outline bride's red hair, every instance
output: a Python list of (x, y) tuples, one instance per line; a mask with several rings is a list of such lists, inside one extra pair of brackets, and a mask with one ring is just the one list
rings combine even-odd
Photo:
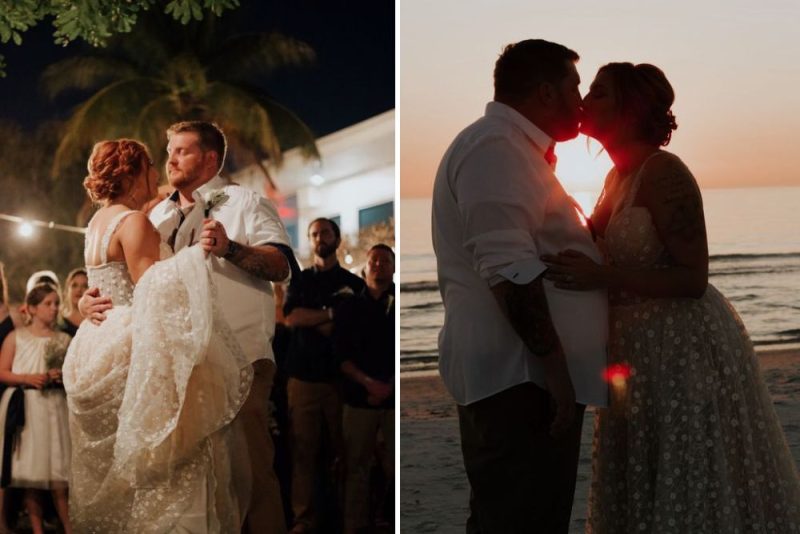
[(112, 200), (129, 191), (133, 181), (143, 170), (145, 161), (150, 160), (147, 148), (140, 142), (130, 139), (120, 139), (102, 141), (95, 144), (88, 161), (88, 174), (84, 180), (83, 184), (93, 201)]

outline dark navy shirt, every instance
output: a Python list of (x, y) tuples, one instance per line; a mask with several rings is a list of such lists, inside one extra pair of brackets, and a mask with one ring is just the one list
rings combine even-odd
[[(283, 313), (287, 316), (296, 308), (324, 309), (333, 308), (335, 318), (340, 304), (361, 293), (365, 285), (361, 278), (338, 265), (326, 271), (319, 271), (314, 267), (301, 271), (299, 283), (292, 283), (287, 292)], [(286, 366), (287, 373), (290, 377), (309, 382), (334, 382), (339, 375), (338, 366), (334, 359), (331, 338), (322, 334), (316, 327), (296, 327), (292, 329)]]
[[(338, 362), (350, 361), (360, 370), (368, 376), (382, 382), (392, 383), (395, 375), (395, 327), (394, 284), (375, 300), (366, 288), (355, 298), (342, 303), (336, 310), (334, 337), (334, 352)], [(367, 392), (364, 387), (345, 376), (343, 384), (343, 399), (346, 404), (361, 408), (389, 409), (394, 407), (394, 394), (379, 405), (370, 405), (367, 401)]]

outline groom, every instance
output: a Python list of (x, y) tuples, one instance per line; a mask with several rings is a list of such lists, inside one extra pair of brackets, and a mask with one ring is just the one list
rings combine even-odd
[[(275, 326), (275, 306), (270, 281), (285, 282), (296, 265), (285, 229), (273, 205), (253, 192), (232, 184), (218, 174), (222, 168), (226, 151), (226, 142), (223, 132), (213, 123), (197, 121), (175, 123), (167, 129), (168, 143), (167, 178), (175, 192), (155, 206), (149, 216), (164, 241), (176, 251), (196, 243), (213, 256), (213, 279), (217, 289), (216, 300), (255, 372), (249, 395), (239, 413), (246, 436), (253, 477), (252, 494), (242, 532), (253, 533), (284, 534), (286, 530), (278, 480), (273, 470), (274, 447), (270, 435), (267, 405), (275, 371), (271, 342)], [(110, 301), (95, 294), (82, 299), (79, 307), (86, 318), (103, 320), (102, 312), (110, 307)]]
[(606, 405), (607, 391), (601, 376), (606, 362), (607, 306), (605, 292), (563, 292), (542, 278), (546, 267), (538, 257), (568, 248), (581, 251), (599, 262), (600, 256), (574, 204), (554, 175), (554, 144), (577, 136), (581, 101), (575, 53), (561, 45), (541, 40), (528, 40), (507, 46), (495, 64), (494, 76), (495, 99), (486, 106), (485, 115), (460, 133), (444, 155), (436, 176), (433, 194), (433, 244), (436, 255), (439, 283), (445, 309), (445, 322), (439, 338), (439, 369), (444, 383), (457, 402), (464, 463), (472, 490), (467, 533), (568, 533), (575, 484), (584, 405)]

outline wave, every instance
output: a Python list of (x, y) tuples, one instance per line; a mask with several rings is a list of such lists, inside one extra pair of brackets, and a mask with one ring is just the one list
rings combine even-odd
[(794, 336), (798, 338), (800, 338), (800, 329), (788, 329), (790, 330), (785, 330), (777, 332), (776, 335), (783, 336)]
[(418, 282), (401, 283), (400, 290), (402, 292), (413, 292), (434, 291), (439, 291), (439, 286), (437, 281), (421, 281)]
[(426, 359), (438, 359), (438, 349), (405, 349), (405, 348), (401, 350), (401, 359), (413, 359), (417, 358)]
[(709, 271), (709, 277), (734, 276), (772, 274), (786, 274), (800, 271), (800, 265), (787, 267), (786, 266), (777, 268), (772, 266), (759, 268), (758, 266), (747, 268), (715, 269), (712, 264)]
[(401, 304), (401, 310), (404, 312), (410, 310), (426, 310), (439, 308), (443, 307), (441, 300), (437, 300), (437, 301), (419, 304), (409, 305)]
[(738, 296), (731, 296), (727, 297), (729, 301), (734, 302), (740, 302), (757, 300), (761, 298), (759, 295), (750, 293), (751, 294), (747, 294)]
[[(788, 266), (784, 265), (777, 267), (771, 264), (762, 266), (752, 265), (737, 267), (733, 266), (727, 267), (717, 267), (710, 265), (709, 277), (737, 276), (771, 274), (785, 274), (800, 271), (800, 264)], [(726, 254), (710, 256), (710, 263), (735, 263), (756, 262), (760, 260), (800, 259), (800, 252), (783, 253), (745, 254)], [(400, 291), (408, 293), (435, 291), (439, 290), (438, 282), (434, 280), (425, 280), (405, 283), (401, 283)]]
[(800, 252), (787, 252), (785, 253), (757, 253), (751, 254), (741, 253), (710, 255), (709, 259), (713, 262), (718, 261), (748, 261), (754, 259), (777, 259), (781, 258), (792, 259), (800, 259)]

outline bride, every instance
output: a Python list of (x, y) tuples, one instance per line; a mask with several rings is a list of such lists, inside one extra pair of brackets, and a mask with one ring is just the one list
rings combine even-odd
[(677, 125), (670, 109), (675, 95), (661, 69), (649, 64), (611, 63), (600, 69), (584, 101), (583, 132), (600, 141), (614, 162), (591, 219), (608, 263), (601, 266), (577, 252), (567, 251), (544, 260), (552, 265), (548, 277), (563, 289), (609, 288), (610, 309), (610, 359), (618, 371), (611, 381), (614, 395), (609, 409), (598, 410), (595, 431), (593, 473), (587, 533), (800, 533), (800, 481), (747, 332), (732, 306), (708, 281), (708, 249), (700, 190), (690, 171), (678, 157), (662, 150)]
[(173, 256), (141, 208), (156, 195), (158, 174), (145, 146), (135, 140), (123, 139), (96, 143), (89, 160), (85, 187), (94, 201), (103, 204), (88, 225), (85, 254), (89, 282), (111, 298), (114, 306), (100, 326), (85, 320), (70, 346), (62, 371), (68, 400), (72, 450), (70, 509), (77, 532), (234, 532), (240, 529), (242, 509), (249, 493), (247, 468), (248, 460), (239, 453), (246, 450), (232, 421), (248, 394), (253, 372), (214, 302), (215, 289), (209, 277), (204, 252), (198, 247), (189, 247)]

